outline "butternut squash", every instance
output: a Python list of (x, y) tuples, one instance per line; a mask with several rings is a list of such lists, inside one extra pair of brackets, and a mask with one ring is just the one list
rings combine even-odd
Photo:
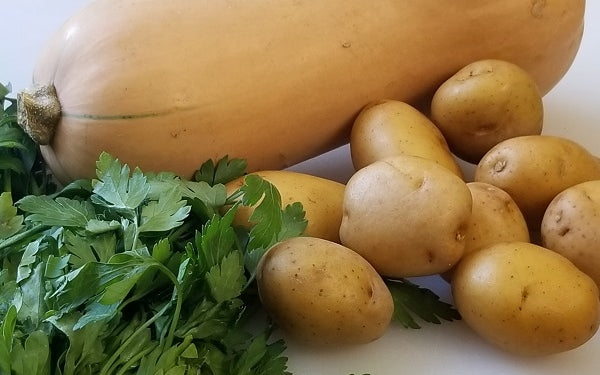
[(109, 152), (124, 162), (149, 170), (170, 170), (188, 178), (205, 159), (224, 156), (247, 158), (250, 171), (284, 168), (347, 143), (352, 122), (364, 104), (384, 97), (416, 104), (429, 98), (437, 86), (467, 63), (484, 58), (504, 59), (516, 63), (531, 73), (544, 94), (563, 77), (575, 57), (582, 35), (585, 0), (379, 0), (343, 0), (315, 1), (281, 0), (98, 0), (71, 17), (48, 43), (35, 67), (32, 92), (20, 93), (20, 122), (42, 144), (43, 154), (56, 177), (62, 182), (94, 175), (95, 162), (101, 150)]

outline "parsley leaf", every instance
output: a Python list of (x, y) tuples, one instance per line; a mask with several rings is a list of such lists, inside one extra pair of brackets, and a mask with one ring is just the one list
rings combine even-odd
[(49, 374), (51, 367), (50, 356), (50, 346), (47, 335), (42, 331), (34, 331), (26, 337), (23, 344), (19, 339), (13, 345), (11, 355), (12, 359), (11, 371), (6, 372), (16, 375), (43, 374)]
[(245, 177), (244, 184), (240, 189), (243, 194), (242, 200), (242, 204), (249, 206), (257, 205), (250, 216), (249, 221), (254, 224), (251, 230), (249, 248), (263, 247), (268, 247), (277, 240), (277, 234), (281, 231), (282, 223), (282, 215), (272, 215), (273, 212), (279, 212), (281, 207), (281, 196), (274, 186), (267, 181), (256, 175), (251, 174)]
[(208, 160), (204, 162), (194, 176), (194, 181), (202, 181), (212, 185), (223, 184), (243, 175), (247, 166), (247, 162), (242, 159), (231, 159), (231, 161), (227, 155), (218, 161), (216, 165), (214, 164), (213, 160)]
[(189, 243), (187, 247), (188, 253), (196, 261), (200, 273), (202, 274), (221, 262), (223, 258), (235, 248), (237, 237), (232, 225), (235, 213), (235, 209), (230, 209), (224, 217), (215, 216), (201, 227), (201, 232), (197, 233), (195, 237), (194, 243)]
[(307, 221), (305, 218), (305, 213), (302, 204), (299, 202), (295, 202), (286, 206), (281, 213), (282, 225), (279, 233), (277, 237), (278, 242), (285, 239), (299, 236), (303, 234), (307, 225)]
[(18, 208), (28, 214), (25, 220), (44, 224), (47, 226), (59, 226), (85, 228), (90, 220), (95, 219), (95, 211), (91, 203), (86, 201), (80, 201), (72, 199), (60, 197), (53, 199), (48, 196), (26, 196), (17, 202)]
[[(301, 235), (305, 229), (307, 224), (304, 211), (301, 203), (297, 202), (282, 208), (281, 197), (275, 186), (258, 176), (250, 174), (245, 177), (244, 184), (239, 190), (243, 195), (241, 201), (243, 205), (255, 206), (249, 220), (253, 225), (249, 233), (245, 264), (253, 276), (260, 259), (273, 244), (284, 239)], [(233, 195), (238, 194), (234, 191)]]
[(115, 233), (108, 233), (96, 235), (86, 236), (85, 237), (78, 235), (71, 230), (65, 229), (63, 233), (63, 250), (70, 254), (69, 263), (77, 268), (91, 262), (108, 262), (111, 256), (115, 254), (117, 250), (117, 241)]
[(68, 346), (62, 356), (60, 366), (63, 370), (62, 374), (73, 374), (78, 373), (79, 369), (86, 368), (90, 369), (99, 364), (104, 360), (104, 342), (108, 332), (106, 330), (107, 326), (102, 322), (95, 322), (75, 329), (75, 323), (81, 319), (81, 314), (77, 311), (59, 316), (54, 315), (46, 318), (52, 325), (68, 338)]
[(213, 265), (207, 273), (206, 278), (212, 295), (217, 303), (223, 302), (240, 296), (244, 288), (246, 281), (244, 270), (243, 255), (238, 251), (233, 251), (226, 255), (219, 264)]
[(0, 240), (7, 238), (15, 234), (20, 231), (23, 227), (23, 215), (17, 215), (17, 208), (13, 205), (11, 193), (9, 192), (5, 192), (0, 195)]
[(186, 201), (182, 199), (181, 195), (176, 191), (172, 190), (158, 197), (158, 200), (150, 202), (142, 207), (141, 214), (141, 219), (139, 228), (139, 232), (154, 232), (167, 231), (181, 225), (190, 211), (190, 206), (186, 206)]
[(251, 374), (253, 369), (258, 369), (258, 373), (265, 374), (270, 374), (274, 373), (283, 374), (292, 374), (286, 371), (285, 362), (278, 356), (285, 350), (285, 346), (282, 340), (269, 344), (267, 335), (261, 334), (254, 338), (248, 348), (233, 366), (231, 373), (238, 374)]
[(386, 283), (393, 297), (394, 305), (393, 321), (397, 321), (405, 327), (410, 328), (417, 329), (421, 328), (414, 318), (413, 314), (427, 322), (437, 324), (441, 323), (441, 319), (449, 321), (461, 319), (460, 315), (456, 309), (450, 304), (439, 300), (438, 296), (430, 290), (419, 286), (406, 279), (394, 280), (387, 279)]
[(97, 163), (97, 172), (98, 180), (93, 180), (93, 191), (92, 202), (110, 208), (116, 209), (128, 216), (145, 200), (150, 190), (150, 186), (140, 169), (135, 168), (131, 176), (129, 166), (121, 164), (118, 159), (113, 158), (109, 153), (102, 153)]
[(245, 177), (244, 184), (239, 190), (243, 195), (241, 201), (245, 206), (255, 206), (249, 220), (253, 225), (250, 231), (248, 248), (253, 249), (266, 249), (276, 242), (284, 239), (288, 237), (300, 235), (304, 230), (307, 224), (301, 204), (297, 203), (282, 210), (281, 197), (275, 186), (257, 175), (250, 174)]

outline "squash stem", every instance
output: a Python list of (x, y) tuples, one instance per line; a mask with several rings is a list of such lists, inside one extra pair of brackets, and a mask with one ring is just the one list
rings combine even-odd
[(56, 127), (61, 117), (61, 106), (55, 88), (53, 84), (36, 86), (31, 89), (25, 90), (17, 94), (17, 121), (23, 128), (28, 135), (37, 143), (43, 145), (49, 144), (52, 139)]

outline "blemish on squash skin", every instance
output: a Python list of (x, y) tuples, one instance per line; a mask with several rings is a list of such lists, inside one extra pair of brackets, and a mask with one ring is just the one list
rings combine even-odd
[(62, 112), (62, 117), (76, 118), (83, 119), (95, 120), (104, 121), (112, 121), (136, 119), (141, 119), (167, 116), (175, 113), (195, 110), (197, 108), (194, 106), (184, 106), (180, 107), (175, 107), (170, 109), (166, 109), (161, 111), (153, 111), (137, 113), (127, 114), (112, 114), (106, 115), (94, 114), (80, 113)]
[(537, 19), (539, 19), (543, 18), (543, 13), (545, 8), (547, 4), (547, 0), (532, 0), (530, 12), (533, 17)]

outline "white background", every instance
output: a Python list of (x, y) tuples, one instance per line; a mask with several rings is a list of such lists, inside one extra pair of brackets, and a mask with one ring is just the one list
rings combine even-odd
[[(460, 321), (438, 325), (426, 325), (420, 330), (407, 330), (394, 326), (381, 340), (359, 347), (331, 349), (312, 349), (289, 343), (290, 370), (299, 375), (331, 375), (368, 374), (375, 375), (410, 374), (529, 374), (567, 374), (588, 375), (600, 373), (600, 333), (581, 347), (566, 353), (542, 358), (517, 358), (503, 353), (483, 342)], [(544, 98), (545, 110), (544, 133), (567, 136), (579, 142), (596, 154), (600, 156), (600, 1), (587, 1), (585, 33), (579, 53), (570, 70), (559, 84)], [(65, 19), (89, 0), (0, 0), (2, 36), (0, 58), (0, 83), (12, 82), (13, 93), (28, 86), (35, 59), (43, 44)], [(298, 165), (294, 169), (345, 181), (352, 172), (347, 145), (317, 158)], [(437, 292), (445, 300), (450, 300), (448, 286), (440, 279), (431, 277), (416, 280)]]

